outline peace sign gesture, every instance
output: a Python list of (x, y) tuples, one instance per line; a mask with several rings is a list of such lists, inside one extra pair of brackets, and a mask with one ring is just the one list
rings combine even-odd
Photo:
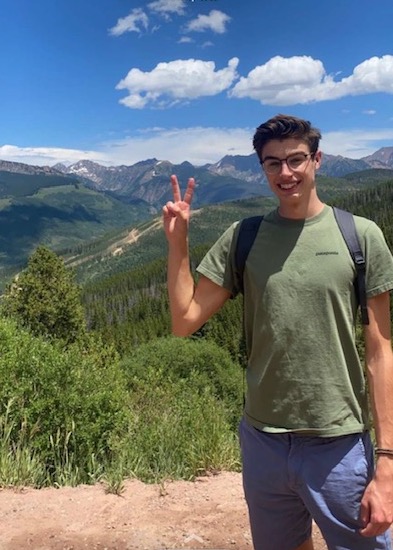
[(189, 178), (187, 187), (183, 199), (181, 196), (180, 187), (176, 175), (172, 175), (171, 180), (173, 195), (173, 201), (168, 201), (163, 208), (163, 222), (165, 234), (168, 241), (184, 240), (188, 233), (188, 228), (191, 208), (190, 208), (195, 186), (195, 182), (194, 178)]

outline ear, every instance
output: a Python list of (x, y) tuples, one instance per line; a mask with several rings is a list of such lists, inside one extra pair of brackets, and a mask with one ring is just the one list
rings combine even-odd
[(315, 169), (319, 169), (321, 165), (322, 161), (322, 153), (319, 149), (315, 154), (314, 156), (315, 168)]

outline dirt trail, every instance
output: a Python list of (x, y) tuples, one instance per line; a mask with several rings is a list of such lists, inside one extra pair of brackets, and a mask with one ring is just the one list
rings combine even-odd
[[(170, 550), (203, 548), (213, 550), (252, 550), (246, 507), (243, 496), (240, 473), (222, 473), (218, 475), (198, 478), (195, 482), (169, 482), (159, 485), (148, 485), (136, 480), (126, 482), (124, 491), (121, 496), (106, 494), (103, 485), (70, 488), (14, 491), (10, 489), (0, 491), (0, 550), (22, 550), (26, 549), (47, 550), (99, 550)], [(317, 531), (314, 536), (316, 550), (327, 550)]]

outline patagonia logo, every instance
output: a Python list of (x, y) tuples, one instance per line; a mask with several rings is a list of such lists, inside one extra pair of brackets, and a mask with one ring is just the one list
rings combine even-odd
[(324, 251), (320, 252), (316, 252), (315, 256), (320, 256), (335, 255), (339, 255), (339, 252), (335, 251)]

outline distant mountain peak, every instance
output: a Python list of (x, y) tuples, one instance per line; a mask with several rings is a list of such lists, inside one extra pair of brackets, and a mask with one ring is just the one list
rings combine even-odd
[(371, 155), (364, 157), (364, 160), (371, 165), (371, 167), (379, 168), (387, 166), (389, 168), (393, 168), (393, 146), (391, 147), (383, 147), (381, 148)]

